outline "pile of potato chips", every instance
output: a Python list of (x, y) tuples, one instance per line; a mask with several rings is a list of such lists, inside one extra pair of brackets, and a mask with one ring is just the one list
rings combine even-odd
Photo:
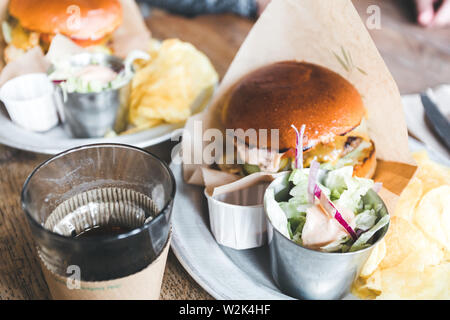
[(417, 174), (410, 182), (399, 198), (395, 211), (392, 215), (389, 231), (384, 240), (375, 247), (360, 276), (354, 284), (352, 293), (362, 298), (375, 299), (450, 299), (450, 170), (431, 161), (425, 151), (413, 155), (419, 167)]
[(209, 59), (191, 44), (175, 39), (170, 39), (162, 42), (152, 41), (149, 52), (151, 59), (147, 61), (138, 61), (136, 66), (137, 71), (133, 79), (128, 120), (133, 129), (126, 131), (129, 133), (150, 128), (163, 123), (183, 123), (191, 114), (195, 105), (195, 111), (199, 111), (209, 100), (218, 81), (218, 76)]

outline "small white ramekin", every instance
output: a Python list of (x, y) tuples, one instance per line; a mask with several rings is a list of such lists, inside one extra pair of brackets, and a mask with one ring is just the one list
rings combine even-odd
[(222, 245), (239, 250), (248, 249), (262, 246), (267, 243), (267, 226), (263, 206), (263, 202), (264, 192), (269, 183), (261, 183), (251, 187), (220, 195), (212, 196), (205, 189), (204, 193), (208, 201), (210, 224), (211, 230), (217, 242)]
[(4, 104), (12, 121), (24, 128), (32, 131), (41, 132), (47, 131), (57, 125), (59, 120), (57, 111), (60, 98), (53, 83), (50, 81), (45, 73), (30, 73), (14, 78), (6, 82), (0, 89), (0, 99)]

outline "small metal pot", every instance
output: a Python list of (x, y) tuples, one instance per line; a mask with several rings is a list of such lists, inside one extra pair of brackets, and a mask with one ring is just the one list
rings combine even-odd
[[(110, 131), (120, 132), (126, 129), (126, 119), (131, 88), (131, 81), (129, 81), (117, 89), (110, 89), (99, 92), (91, 93), (86, 93), (72, 92), (64, 94), (64, 105), (62, 110), (65, 128), (76, 138), (91, 138), (102, 137)], [(89, 65), (94, 61), (99, 64), (110, 67), (112, 70), (118, 73), (126, 67), (123, 59), (103, 53), (88, 53), (86, 52), (72, 56), (69, 61), (72, 66), (77, 67), (83, 67)]]
[[(316, 251), (300, 246), (286, 237), (275, 228), (268, 217), (266, 206), (265, 211), (267, 222), (268, 239), (270, 251), (271, 269), (273, 278), (282, 291), (293, 297), (301, 299), (338, 299), (344, 297), (350, 290), (352, 283), (356, 279), (374, 247), (386, 234), (389, 224), (375, 234), (377, 241), (371, 246), (362, 250), (344, 253), (331, 253)], [(288, 194), (289, 188), (289, 171), (269, 184), (268, 189), (274, 189), (275, 199), (280, 200)], [(379, 196), (372, 189), (368, 195), (374, 202), (382, 204), (382, 215), (388, 214), (387, 208)]]

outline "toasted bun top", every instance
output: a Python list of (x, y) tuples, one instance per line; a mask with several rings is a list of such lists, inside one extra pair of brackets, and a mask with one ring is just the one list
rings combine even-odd
[[(327, 142), (336, 135), (343, 135), (358, 126), (365, 114), (365, 109), (360, 95), (353, 85), (337, 73), (317, 65), (301, 62), (287, 61), (273, 64), (260, 68), (241, 79), (227, 94), (222, 115), (224, 124), (227, 129), (279, 129), (279, 146), (280, 150), (296, 147), (296, 135), (290, 124), (295, 125), (299, 130), (304, 123), (306, 127), (303, 143), (304, 149), (311, 147), (320, 142)], [(271, 147), (269, 131), (267, 147)]]
[(59, 33), (74, 39), (83, 40), (97, 40), (113, 32), (122, 23), (122, 9), (119, 0), (15, 0), (11, 0), (9, 4), (9, 13), (18, 20), (21, 25), (25, 28), (32, 31), (49, 34), (54, 34)]

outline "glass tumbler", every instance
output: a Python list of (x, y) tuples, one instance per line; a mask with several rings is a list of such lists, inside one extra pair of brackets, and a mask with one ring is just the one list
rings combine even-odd
[(176, 189), (173, 174), (165, 163), (145, 150), (125, 145), (111, 144), (98, 144), (74, 148), (57, 155), (38, 166), (27, 179), (22, 190), (22, 206), (28, 220), (36, 245), (43, 272), (53, 298), (58, 299), (158, 299), (170, 242), (171, 212)]

